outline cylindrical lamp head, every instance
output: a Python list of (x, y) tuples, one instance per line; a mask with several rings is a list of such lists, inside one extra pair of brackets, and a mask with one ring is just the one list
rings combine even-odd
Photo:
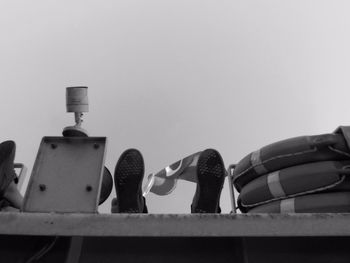
[(89, 88), (82, 86), (78, 86), (76, 87), (67, 87), (66, 90), (66, 106), (67, 112), (88, 112), (89, 110), (88, 98), (87, 89)]

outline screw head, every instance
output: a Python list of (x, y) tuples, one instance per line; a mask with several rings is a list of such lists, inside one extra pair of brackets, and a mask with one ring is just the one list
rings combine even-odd
[(95, 149), (98, 149), (100, 147), (99, 144), (95, 143), (94, 146)]
[(89, 192), (91, 192), (93, 188), (92, 187), (91, 185), (87, 185), (86, 187), (86, 191)]
[(52, 149), (56, 149), (57, 147), (57, 145), (52, 143), (51, 146)]
[(39, 184), (39, 187), (40, 191), (45, 191), (46, 189), (46, 185), (44, 184)]

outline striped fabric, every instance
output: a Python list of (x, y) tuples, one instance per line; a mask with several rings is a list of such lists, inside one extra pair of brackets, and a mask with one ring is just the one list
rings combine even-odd
[(171, 165), (166, 167), (158, 172), (154, 174), (150, 174), (148, 177), (148, 182), (146, 187), (144, 190), (144, 196), (151, 192), (158, 195), (167, 195), (171, 193), (175, 189), (177, 184), (177, 180), (184, 180), (192, 182), (197, 182), (196, 171), (197, 162), (201, 152), (196, 153), (186, 157)]

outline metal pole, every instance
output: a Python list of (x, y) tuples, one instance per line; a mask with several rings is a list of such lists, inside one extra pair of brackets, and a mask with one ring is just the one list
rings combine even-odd
[(228, 167), (228, 178), (230, 194), (231, 206), (232, 210), (231, 213), (236, 213), (236, 204), (234, 191), (233, 180), (233, 175), (232, 171), (235, 169), (236, 165), (234, 164), (233, 164)]

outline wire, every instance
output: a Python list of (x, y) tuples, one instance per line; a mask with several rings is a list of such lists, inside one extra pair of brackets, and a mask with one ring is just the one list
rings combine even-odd
[(56, 236), (51, 242), (46, 244), (43, 248), (36, 253), (30, 258), (26, 261), (26, 263), (30, 263), (39, 260), (41, 258), (51, 250), (57, 241), (58, 240), (58, 236)]

